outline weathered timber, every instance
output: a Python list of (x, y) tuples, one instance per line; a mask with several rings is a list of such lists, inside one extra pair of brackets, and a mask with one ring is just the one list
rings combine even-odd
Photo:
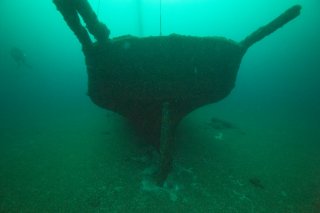
[[(227, 96), (234, 87), (239, 67), (243, 56), (249, 47), (292, 20), (300, 14), (301, 6), (297, 5), (290, 8), (273, 21), (255, 31), (241, 42), (237, 42), (221, 37), (199, 37), (178, 35), (174, 34), (167, 36), (156, 36), (141, 38), (130, 36), (124, 36), (109, 40), (109, 31), (105, 25), (98, 21), (97, 17), (86, 0), (53, 0), (70, 28), (75, 34), (82, 45), (87, 67), (88, 77), (88, 94), (93, 102), (99, 106), (118, 113), (129, 119), (137, 130), (158, 147), (160, 154), (159, 170), (156, 181), (159, 185), (163, 184), (172, 166), (172, 160), (174, 132), (180, 120), (186, 115), (198, 107), (219, 101)], [(83, 18), (89, 31), (96, 38), (97, 42), (92, 42), (87, 31), (81, 24), (79, 20), (79, 14)]]

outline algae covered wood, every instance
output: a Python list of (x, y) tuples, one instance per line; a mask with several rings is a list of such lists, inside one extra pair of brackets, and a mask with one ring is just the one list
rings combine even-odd
[[(156, 184), (163, 185), (172, 167), (174, 134), (175, 129), (181, 119), (191, 111), (203, 105), (216, 102), (226, 97), (234, 87), (242, 57), (250, 46), (278, 29), (295, 18), (300, 14), (301, 6), (295, 5), (265, 26), (261, 27), (242, 41), (237, 42), (221, 37), (199, 37), (178, 35), (174, 34), (167, 36), (156, 36), (140, 38), (132, 36), (124, 36), (109, 40), (109, 30), (106, 25), (100, 22), (87, 0), (53, 0), (70, 28), (74, 33), (82, 45), (83, 51), (85, 57), (88, 75), (88, 94), (93, 102), (101, 107), (114, 111), (128, 118), (136, 129), (149, 141), (157, 147), (160, 153), (159, 171), (155, 175)], [(86, 24), (86, 28), (81, 24), (79, 16), (81, 16)], [(93, 35), (97, 41), (92, 43), (89, 33)]]
[(130, 115), (123, 109), (138, 104), (156, 103), (161, 105), (165, 102), (169, 102), (174, 106), (179, 106), (179, 112), (183, 111), (187, 113), (202, 105), (218, 101), (228, 95), (234, 86), (237, 73), (242, 56), (244, 52), (242, 47), (237, 43), (224, 38), (208, 37), (203, 38), (177, 35), (172, 35), (168, 36), (140, 38), (130, 36), (119, 38), (112, 40), (105, 46), (96, 46), (94, 50), (96, 54), (89, 54), (86, 56), (89, 80), (89, 95), (95, 103), (102, 107), (110, 109), (126, 116)]

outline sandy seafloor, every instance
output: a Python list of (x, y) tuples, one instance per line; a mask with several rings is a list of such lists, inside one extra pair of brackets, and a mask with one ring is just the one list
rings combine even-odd
[[(165, 188), (159, 188), (150, 182), (149, 175), (154, 166), (154, 150), (135, 135), (123, 118), (113, 113), (95, 107), (88, 99), (87, 105), (80, 107), (74, 106), (53, 115), (29, 115), (19, 121), (1, 122), (0, 149), (0, 212), (183, 212), (262, 213), (266, 212), (289, 213), (320, 213), (320, 160), (319, 149), (320, 128), (318, 120), (300, 109), (299, 113), (288, 113), (280, 106), (274, 108), (265, 106), (256, 107), (244, 105), (235, 107), (233, 103), (226, 101), (198, 109), (189, 115), (181, 122), (176, 135), (176, 150), (173, 171)], [(212, 117), (232, 123), (235, 128), (227, 129), (214, 129), (210, 123)], [(250, 179), (259, 180), (263, 187), (258, 187), (250, 183)]]
[[(134, 213), (138, 212), (217, 213), (320, 213), (320, 145), (319, 54), (320, 46), (319, 1), (207, 1), (208, 5), (200, 1), (184, 1), (164, 7), (164, 36), (173, 33), (200, 36), (219, 35), (239, 41), (280, 14), (291, 5), (301, 3), (303, 9), (300, 17), (250, 49), (243, 59), (235, 87), (230, 96), (218, 103), (206, 106), (191, 113), (181, 122), (176, 135), (176, 147), (173, 170), (166, 187), (160, 188), (150, 182), (150, 174), (154, 169), (156, 158), (155, 151), (134, 133), (123, 118), (111, 112), (96, 107), (85, 94), (87, 89), (86, 69), (80, 45), (59, 14), (51, 1), (1, 1), (0, 68), (0, 213), (28, 213), (41, 212), (58, 213), (81, 212)], [(137, 35), (137, 12), (121, 1), (100, 1), (105, 3), (100, 12), (101, 21), (111, 29), (112, 37), (129, 34)], [(144, 36), (158, 35), (158, 12), (158, 6), (146, 8)], [(26, 52), (33, 69), (17, 69), (8, 52), (16, 45)], [(212, 117), (234, 124), (234, 128), (226, 129), (213, 128)]]

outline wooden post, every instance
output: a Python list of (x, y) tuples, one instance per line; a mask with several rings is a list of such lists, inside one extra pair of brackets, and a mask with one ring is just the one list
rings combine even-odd
[(156, 178), (156, 181), (159, 186), (162, 186), (172, 168), (172, 162), (173, 140), (173, 133), (172, 118), (170, 114), (170, 106), (168, 102), (165, 102), (162, 106), (162, 116), (161, 123), (160, 144), (160, 162), (159, 171)]

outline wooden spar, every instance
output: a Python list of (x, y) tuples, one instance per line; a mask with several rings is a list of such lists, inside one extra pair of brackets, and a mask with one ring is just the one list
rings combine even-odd
[(248, 36), (242, 41), (240, 43), (245, 49), (249, 48), (252, 45), (275, 31), (295, 18), (300, 15), (301, 6), (299, 5), (295, 5), (290, 8), (268, 24), (262, 27), (261, 27)]

